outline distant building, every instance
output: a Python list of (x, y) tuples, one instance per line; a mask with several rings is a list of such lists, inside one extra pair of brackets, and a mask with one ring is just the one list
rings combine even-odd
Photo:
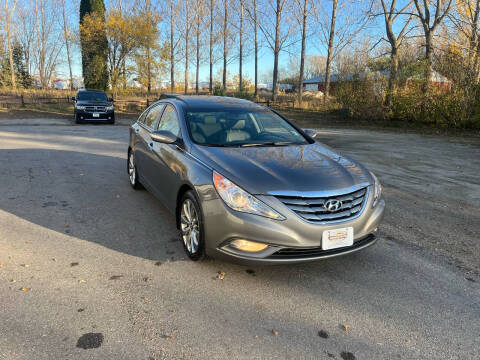
[[(353, 81), (357, 79), (368, 79), (377, 82), (388, 80), (389, 75), (389, 71), (373, 72), (368, 71), (357, 74), (352, 74), (348, 73), (343, 75), (336, 73), (330, 74), (330, 82), (331, 90), (334, 91), (335, 87), (341, 82), (346, 82)], [(319, 76), (303, 81), (303, 90), (308, 91), (316, 92), (319, 91), (324, 92), (325, 88), (324, 84), (325, 80), (325, 75)], [(444, 76), (433, 69), (430, 75), (430, 81), (433, 86), (439, 89), (451, 89), (452, 82)], [(406, 86), (407, 86), (414, 81), (421, 81), (422, 77), (421, 75), (406, 78), (399, 74), (399, 79), (403, 79)]]

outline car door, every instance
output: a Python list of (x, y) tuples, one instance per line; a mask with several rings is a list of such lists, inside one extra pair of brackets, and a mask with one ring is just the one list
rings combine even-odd
[(152, 106), (146, 115), (143, 122), (140, 122), (136, 132), (138, 141), (136, 146), (135, 153), (137, 169), (140, 175), (141, 180), (146, 186), (150, 188), (153, 186), (151, 177), (152, 157), (151, 151), (153, 146), (153, 142), (151, 139), (151, 132), (156, 128), (165, 104), (160, 103)]
[[(182, 182), (182, 175), (185, 170), (183, 149), (176, 144), (165, 144), (157, 142), (153, 144), (152, 153), (154, 160), (152, 167), (152, 180), (154, 183), (154, 187), (158, 197), (164, 200), (165, 205), (172, 211), (175, 209), (177, 192)], [(169, 131), (178, 137), (181, 144), (182, 136), (177, 111), (173, 105), (167, 104), (158, 125), (157, 130), (162, 130)]]

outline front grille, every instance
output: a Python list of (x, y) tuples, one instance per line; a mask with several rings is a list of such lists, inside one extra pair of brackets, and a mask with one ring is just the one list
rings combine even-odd
[[(367, 187), (350, 193), (335, 196), (323, 197), (304, 197), (282, 196), (275, 196), (284, 204), (302, 218), (308, 221), (326, 223), (343, 220), (347, 220), (360, 214), (367, 197)], [(341, 206), (335, 211), (328, 211), (326, 205), (330, 200), (337, 200), (341, 202)]]
[(88, 112), (105, 112), (106, 107), (104, 106), (86, 106), (85, 110)]
[(345, 247), (326, 250), (324, 250), (320, 247), (306, 248), (284, 248), (271, 255), (266, 258), (268, 259), (294, 259), (311, 258), (334, 255), (348, 250), (349, 251), (354, 250), (370, 243), (375, 240), (375, 235), (371, 234), (363, 238), (356, 240), (352, 246)]

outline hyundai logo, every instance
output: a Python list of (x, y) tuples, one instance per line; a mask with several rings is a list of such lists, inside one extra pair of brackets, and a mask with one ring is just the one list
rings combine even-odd
[(335, 199), (331, 199), (326, 202), (325, 203), (323, 206), (326, 210), (330, 212), (334, 212), (338, 211), (341, 207), (342, 206), (342, 202), (339, 200)]

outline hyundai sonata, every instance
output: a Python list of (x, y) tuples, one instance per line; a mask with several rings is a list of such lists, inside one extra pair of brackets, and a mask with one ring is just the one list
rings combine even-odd
[(265, 107), (246, 100), (224, 97), (166, 95), (145, 110), (130, 128), (127, 168), (131, 186), (135, 189), (145, 187), (153, 194), (174, 214), (185, 251), (192, 260), (198, 260), (208, 256), (245, 262), (286, 263), (308, 261), (346, 254), (368, 247), (376, 241), (375, 234), (384, 213), (385, 203), (382, 197), (382, 188), (376, 176), (356, 161), (316, 141), (311, 133), (302, 130), (279, 114)]

